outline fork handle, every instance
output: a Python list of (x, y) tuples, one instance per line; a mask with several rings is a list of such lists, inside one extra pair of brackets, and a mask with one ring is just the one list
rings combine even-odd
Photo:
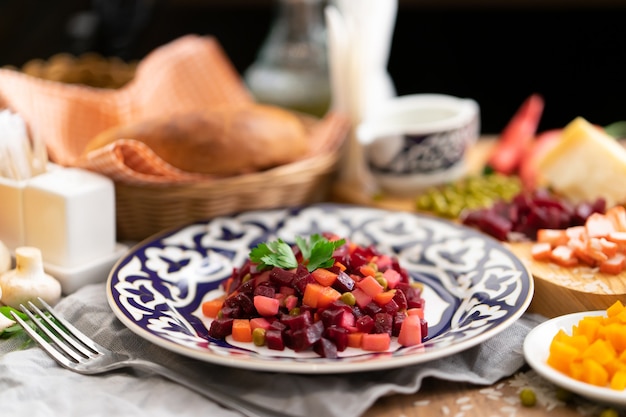
[(139, 359), (131, 359), (121, 362), (122, 365), (138, 369), (157, 374), (170, 380), (186, 387), (226, 408), (237, 411), (248, 417), (288, 417), (287, 415), (275, 410), (271, 410), (261, 405), (255, 404), (243, 399), (235, 397), (219, 389), (213, 387), (206, 389), (197, 381), (193, 381), (170, 369), (157, 363)]

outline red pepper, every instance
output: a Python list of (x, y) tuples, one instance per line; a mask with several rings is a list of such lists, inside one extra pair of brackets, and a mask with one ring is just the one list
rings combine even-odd
[(527, 150), (534, 138), (544, 109), (544, 100), (541, 95), (534, 93), (525, 100), (501, 133), (495, 146), (488, 160), (487, 165), (496, 172), (506, 175), (510, 175), (516, 173)]

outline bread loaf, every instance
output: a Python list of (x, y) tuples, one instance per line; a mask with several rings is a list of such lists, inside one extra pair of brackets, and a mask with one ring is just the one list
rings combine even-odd
[(262, 170), (292, 162), (305, 155), (309, 147), (305, 126), (298, 116), (288, 111), (274, 106), (253, 104), (244, 106), (226, 107), (204, 111), (190, 112), (169, 117), (142, 121), (109, 129), (101, 133), (89, 142), (84, 152), (87, 153), (120, 139), (130, 139), (143, 142), (156, 154), (167, 163), (183, 171), (220, 176), (229, 176)]

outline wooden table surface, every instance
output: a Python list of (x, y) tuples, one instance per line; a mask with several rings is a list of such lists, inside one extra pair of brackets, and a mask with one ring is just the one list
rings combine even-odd
[[(558, 400), (563, 391), (538, 375), (531, 368), (523, 368), (516, 373), (497, 382), (490, 386), (475, 385), (464, 382), (455, 382), (429, 378), (424, 380), (419, 391), (413, 394), (396, 394), (379, 399), (362, 417), (429, 417), (434, 416), (469, 417), (526, 417), (543, 416), (550, 411), (550, 416), (559, 417), (575, 417), (582, 416), (597, 417), (608, 406), (598, 404), (581, 397), (569, 394), (567, 401)], [(331, 197), (333, 201), (399, 210), (413, 211), (415, 206), (412, 199), (388, 197), (374, 200), (349, 185), (338, 183), (333, 188)], [(493, 144), (493, 137), (480, 140), (470, 159), (470, 172), (477, 172), (484, 164), (486, 152)], [(537, 401), (533, 407), (522, 406), (518, 395), (522, 388), (530, 388), (536, 393)], [(626, 416), (626, 408), (618, 409), (620, 416)]]

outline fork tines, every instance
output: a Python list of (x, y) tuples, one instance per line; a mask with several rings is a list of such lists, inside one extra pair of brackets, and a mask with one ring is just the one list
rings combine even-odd
[(33, 340), (50, 355), (62, 364), (67, 366), (73, 363), (79, 363), (87, 359), (98, 355), (99, 351), (97, 345), (93, 343), (90, 339), (57, 313), (51, 306), (42, 299), (38, 298), (41, 307), (40, 307), (29, 301), (26, 307), (24, 304), (20, 305), (21, 310), (30, 318), (36, 329), (34, 329), (18, 315), (12, 312), (13, 317), (24, 329), (29, 336)]

